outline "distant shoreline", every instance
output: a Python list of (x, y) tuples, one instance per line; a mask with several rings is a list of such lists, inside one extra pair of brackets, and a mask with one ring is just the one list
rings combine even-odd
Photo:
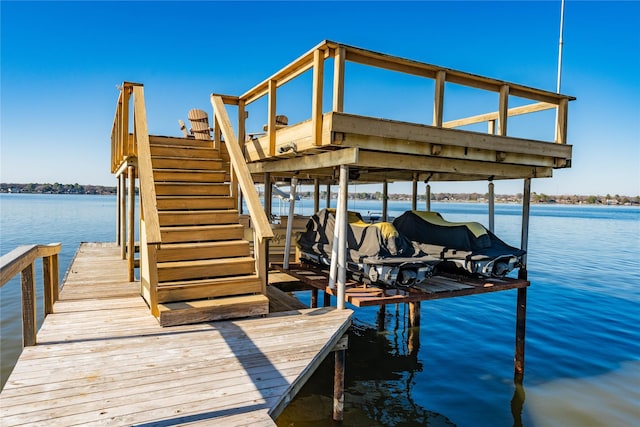
[[(0, 194), (52, 194), (75, 195), (117, 195), (116, 187), (112, 186), (48, 183), (43, 184), (31, 183), (27, 184), (5, 183), (0, 183)], [(613, 205), (636, 206), (640, 205), (640, 196), (612, 195), (549, 195), (533, 192), (531, 196), (531, 202), (535, 204), (595, 205)], [(472, 193), (432, 193), (432, 202), (469, 203), (488, 203), (488, 194)], [(376, 201), (382, 202), (382, 192), (359, 192), (357, 193), (349, 193), (349, 200)], [(522, 193), (513, 195), (495, 194), (495, 203), (502, 204), (522, 204)], [(411, 194), (388, 194), (388, 201), (411, 201)], [(311, 191), (304, 191), (299, 193), (301, 199), (314, 199)], [(425, 203), (426, 199), (424, 194), (418, 194), (418, 202)], [(321, 190), (320, 199), (326, 199), (326, 192)], [(333, 200), (337, 199), (337, 193), (332, 191), (331, 196)]]

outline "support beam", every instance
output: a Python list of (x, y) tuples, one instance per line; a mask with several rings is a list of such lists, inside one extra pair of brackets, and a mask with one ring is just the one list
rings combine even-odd
[[(515, 353), (514, 358), (514, 382), (521, 385), (524, 375), (525, 351), (526, 312), (527, 288), (519, 288), (517, 296), (516, 321)], [(531, 179), (524, 179), (523, 200), (522, 224), (521, 247), (525, 252), (528, 248), (528, 239), (530, 208), (531, 186)], [(523, 280), (527, 280), (527, 254), (522, 257), (522, 266), (519, 271), (518, 277)]]
[(337, 289), (337, 309), (345, 309), (346, 276), (347, 242), (348, 215), (347, 213), (348, 183), (349, 166), (345, 165), (340, 165), (340, 190), (339, 205), (336, 211), (340, 212), (340, 221), (336, 223), (336, 227), (339, 228), (338, 254)]
[(388, 219), (388, 183), (385, 179), (383, 182), (382, 195), (382, 221), (387, 223)]
[(314, 190), (313, 209), (313, 213), (319, 212), (320, 208), (319, 209), (320, 201), (320, 194), (319, 179), (315, 178), (314, 181)]
[(332, 185), (328, 184), (326, 186), (326, 208), (330, 208), (331, 206), (331, 186)]
[(344, 399), (344, 382), (346, 362), (346, 350), (338, 350), (334, 352), (335, 367), (334, 376), (334, 387), (333, 410), (333, 421), (343, 421)]
[(417, 174), (413, 173), (412, 188), (412, 210), (417, 210)]
[(135, 279), (135, 210), (135, 170), (133, 166), (128, 166), (127, 170), (128, 178), (128, 219), (127, 248), (128, 281), (132, 283)]
[(126, 176), (123, 171), (119, 176), (119, 185), (121, 190), (118, 196), (118, 202), (120, 214), (120, 219), (119, 242), (121, 249), (121, 259), (126, 259), (126, 229), (127, 225), (126, 214)]
[(507, 136), (507, 127), (508, 107), (509, 85), (502, 85), (500, 89), (499, 103), (498, 116), (498, 134), (502, 136)]
[(488, 185), (488, 214), (489, 230), (494, 233), (495, 217), (495, 205), (494, 188), (494, 184), (491, 180)]
[(298, 179), (295, 175), (291, 180), (290, 192), (289, 199), (289, 209), (287, 225), (286, 231), (284, 252), (283, 267), (285, 270), (289, 270), (289, 265), (292, 231), (293, 224), (294, 220), (296, 189)]

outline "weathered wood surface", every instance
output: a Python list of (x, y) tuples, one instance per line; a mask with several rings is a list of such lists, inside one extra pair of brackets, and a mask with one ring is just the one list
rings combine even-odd
[(126, 261), (121, 259), (118, 246), (106, 244), (82, 244), (68, 273), (53, 314), (46, 318), (38, 334), (39, 345), (25, 349), (1, 393), (0, 416), (3, 425), (177, 425), (274, 426), (271, 416), (276, 416), (339, 340), (350, 324), (351, 310), (307, 309), (254, 319), (161, 328), (139, 295), (138, 284), (127, 282)]
[[(419, 285), (406, 288), (383, 288), (376, 286), (362, 284), (353, 280), (347, 280), (345, 301), (357, 307), (413, 302), (487, 293), (518, 288), (525, 288), (529, 286), (529, 282), (525, 280), (509, 278), (469, 278), (441, 276), (433, 276)], [(337, 290), (328, 287), (328, 270), (321, 270), (305, 264), (291, 264), (289, 270), (284, 270), (281, 265), (271, 264), (276, 270), (284, 272), (306, 284), (324, 291), (328, 294), (336, 296)]]

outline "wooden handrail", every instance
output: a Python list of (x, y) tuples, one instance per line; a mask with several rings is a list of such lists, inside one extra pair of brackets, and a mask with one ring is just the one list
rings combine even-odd
[[(495, 120), (499, 119), (499, 112), (495, 112), (487, 113), (460, 119), (451, 120), (443, 123), (441, 127), (449, 128), (453, 128)], [(535, 103), (508, 109), (507, 114), (509, 117), (557, 108), (557, 105), (543, 102)]]
[(153, 175), (153, 169), (151, 159), (151, 152), (149, 138), (143, 87), (140, 85), (133, 86), (134, 102), (134, 115), (135, 145), (137, 146), (138, 162), (138, 176), (140, 188), (140, 195), (141, 201), (144, 211), (144, 222), (146, 229), (147, 244), (156, 244), (161, 243), (160, 223), (156, 201), (155, 183)]
[(249, 211), (256, 235), (259, 242), (261, 242), (265, 239), (273, 238), (273, 232), (267, 217), (262, 206), (244, 158), (239, 146), (224, 104), (223, 98), (219, 95), (212, 94), (210, 98), (214, 111), (215, 119), (218, 123), (226, 144), (232, 166), (235, 173)]
[(24, 346), (31, 346), (36, 344), (36, 297), (34, 263), (39, 258), (43, 259), (44, 314), (44, 316), (53, 312), (53, 304), (58, 299), (59, 279), (58, 255), (61, 249), (61, 243), (53, 243), (48, 245), (30, 245), (20, 246), (0, 258), (0, 287), (5, 285), (18, 274), (21, 273), (22, 305), (23, 341)]

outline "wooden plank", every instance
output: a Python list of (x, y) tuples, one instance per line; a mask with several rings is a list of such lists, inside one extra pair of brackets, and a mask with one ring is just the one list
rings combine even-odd
[(501, 86), (500, 91), (499, 101), (498, 116), (498, 135), (503, 136), (507, 136), (507, 128), (508, 108), (509, 86), (505, 84)]
[(443, 70), (439, 70), (436, 74), (434, 94), (433, 122), (433, 126), (438, 127), (442, 127), (443, 125), (444, 97), (444, 93), (446, 77), (446, 72)]
[[(478, 123), (494, 121), (499, 118), (499, 111), (487, 113), (470, 117), (447, 121), (448, 122), (443, 123), (443, 127), (450, 128), (455, 128)], [(530, 104), (522, 106), (510, 108), (506, 111), (508, 117), (526, 114), (535, 112), (544, 111), (549, 109), (556, 108), (556, 105), (550, 103), (538, 102), (539, 103)], [(488, 133), (492, 134), (495, 132), (490, 132)]]
[(532, 167), (522, 165), (504, 164), (499, 164), (487, 162), (479, 162), (466, 160), (425, 157), (418, 157), (413, 155), (394, 153), (388, 153), (360, 150), (358, 156), (358, 167), (376, 167), (429, 172), (455, 173), (491, 176), (498, 178), (548, 177), (552, 176), (552, 168)]
[(343, 164), (354, 164), (358, 162), (358, 156), (359, 150), (356, 148), (348, 148), (337, 150), (311, 156), (304, 156), (268, 162), (254, 163), (248, 165), (249, 171), (254, 174), (270, 172), (298, 171), (337, 166)]
[[(366, 117), (342, 113), (328, 113), (331, 115), (330, 122), (332, 131), (348, 134), (364, 135), (403, 141), (406, 141), (407, 149), (412, 148), (410, 142), (419, 142), (479, 149), (501, 151), (509, 153), (515, 153), (565, 158), (571, 158), (571, 146), (513, 137), (507, 137), (454, 129), (440, 129), (432, 126)], [(348, 145), (348, 137), (341, 145)], [(325, 116), (325, 122), (329, 120)]]
[(35, 261), (37, 250), (37, 245), (25, 245), (18, 247), (7, 254), (3, 255), (0, 259), (0, 285), (2, 286)]

